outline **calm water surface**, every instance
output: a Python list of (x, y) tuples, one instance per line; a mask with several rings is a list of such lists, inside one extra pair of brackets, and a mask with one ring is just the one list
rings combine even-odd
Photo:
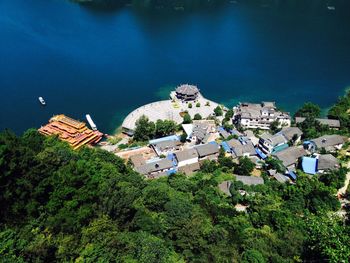
[[(329, 107), (350, 83), (350, 6), (344, 1), (335, 2), (337, 10), (329, 12), (324, 1), (272, 1), (274, 5), (259, 4), (237, 3), (214, 9), (188, 12), (143, 11), (125, 8), (108, 12), (88, 9), (64, 0), (38, 0), (34, 1), (12, 0), (0, 0), (0, 129), (10, 128), (19, 133), (30, 127), (41, 127), (52, 115), (62, 113), (83, 120), (86, 113), (90, 113), (102, 132), (113, 132), (120, 124), (129, 111), (140, 105), (166, 97), (172, 87), (181, 83), (197, 84), (204, 95), (213, 100), (232, 106), (239, 101), (274, 100), (283, 108), (292, 112), (305, 101), (313, 101), (325, 108)], [(48, 105), (41, 108), (37, 96), (44, 96)], [(295, 6), (295, 2), (306, 2)]]

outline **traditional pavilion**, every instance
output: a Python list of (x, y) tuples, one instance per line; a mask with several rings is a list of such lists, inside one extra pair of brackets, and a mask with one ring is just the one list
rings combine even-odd
[(38, 131), (42, 134), (48, 136), (52, 135), (56, 135), (62, 140), (68, 142), (71, 147), (75, 150), (78, 149), (84, 145), (90, 145), (94, 144), (98, 142), (102, 139), (103, 135), (101, 132), (88, 129), (85, 123), (73, 119), (62, 114), (54, 116), (50, 119), (48, 124), (42, 127)]
[(175, 93), (176, 91), (176, 97), (181, 100), (184, 101), (192, 101), (197, 99), (199, 94), (199, 90), (197, 87), (197, 86), (186, 84), (184, 84), (177, 87)]

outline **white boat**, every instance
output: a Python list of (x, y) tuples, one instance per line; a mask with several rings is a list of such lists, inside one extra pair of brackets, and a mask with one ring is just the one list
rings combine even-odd
[(44, 97), (40, 97), (38, 98), (40, 102), (42, 105), (46, 105), (46, 103), (44, 99), (42, 98)]
[(335, 6), (329, 6), (328, 4), (327, 9), (330, 10), (335, 10)]
[(86, 114), (86, 118), (88, 122), (92, 129), (92, 130), (96, 131), (97, 129), (97, 127), (93, 121), (90, 115), (88, 114)]

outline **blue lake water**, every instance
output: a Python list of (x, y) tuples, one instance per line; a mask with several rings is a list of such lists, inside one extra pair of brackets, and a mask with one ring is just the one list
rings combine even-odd
[[(243, 1), (217, 8), (196, 10), (191, 12), (143, 11), (128, 8), (106, 11), (89, 9), (65, 0), (1, 0), (0, 5), (0, 129), (9, 128), (19, 133), (30, 127), (41, 127), (52, 115), (61, 113), (83, 120), (86, 113), (90, 113), (100, 130), (107, 133), (113, 132), (120, 124), (129, 111), (140, 105), (166, 97), (169, 90), (177, 84), (186, 83), (197, 84), (205, 96), (231, 107), (239, 101), (275, 100), (280, 107), (292, 112), (305, 101), (312, 101), (327, 109), (350, 84), (350, 6), (348, 1), (335, 1), (336, 11), (327, 10), (327, 1), (257, 1), (249, 4)], [(43, 96), (47, 102), (46, 108), (39, 105), (38, 96)]]

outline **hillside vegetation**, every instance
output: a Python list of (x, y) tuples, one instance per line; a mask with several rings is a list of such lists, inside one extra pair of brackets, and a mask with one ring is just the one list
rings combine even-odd
[[(202, 172), (188, 178), (182, 175), (175, 175), (157, 180), (145, 180), (120, 159), (109, 153), (96, 149), (84, 148), (76, 152), (55, 138), (45, 138), (33, 130), (29, 130), (19, 138), (7, 130), (0, 135), (0, 257), (2, 262), (211, 262), (298, 262), (315, 260), (319, 262), (347, 262), (350, 254), (350, 228), (332, 214), (339, 209), (339, 203), (335, 196), (337, 177), (330, 181), (300, 175), (296, 185), (284, 185), (266, 178), (265, 185), (253, 187), (240, 186), (231, 188), (232, 198), (221, 193), (216, 185), (223, 180), (232, 179), (232, 175), (224, 173), (226, 163), (222, 161), (212, 172)], [(237, 202), (248, 205), (247, 213), (237, 212), (234, 206)], [(248, 194), (244, 196), (238, 195), (238, 188), (246, 190)]]

